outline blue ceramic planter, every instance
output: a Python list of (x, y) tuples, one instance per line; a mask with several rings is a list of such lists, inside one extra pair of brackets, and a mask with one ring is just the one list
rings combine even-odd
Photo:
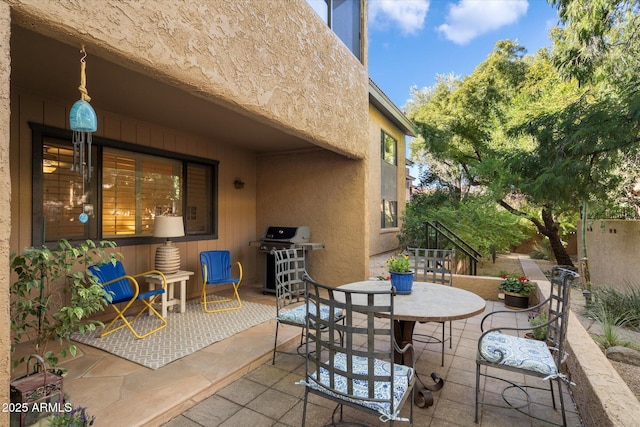
[(394, 272), (390, 272), (391, 285), (396, 288), (396, 293), (400, 295), (405, 295), (411, 293), (414, 277), (414, 273), (411, 271), (404, 273)]

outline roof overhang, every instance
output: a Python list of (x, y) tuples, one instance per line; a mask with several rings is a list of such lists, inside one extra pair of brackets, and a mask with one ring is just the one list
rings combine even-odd
[(369, 79), (369, 101), (388, 119), (407, 135), (412, 137), (416, 137), (415, 128), (413, 122), (407, 118), (404, 114), (373, 81), (372, 79)]

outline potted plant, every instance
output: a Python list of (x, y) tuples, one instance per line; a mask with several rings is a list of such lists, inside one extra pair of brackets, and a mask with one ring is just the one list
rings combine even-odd
[[(71, 334), (77, 331), (83, 332), (96, 330), (96, 326), (102, 326), (102, 322), (87, 317), (105, 308), (106, 301), (110, 301), (110, 296), (87, 269), (91, 265), (113, 261), (120, 258), (119, 254), (106, 250), (115, 248), (115, 242), (104, 241), (97, 244), (90, 239), (77, 246), (72, 246), (67, 240), (59, 240), (57, 249), (51, 250), (45, 246), (41, 248), (27, 248), (21, 254), (10, 254), (10, 266), (18, 278), (10, 287), (10, 315), (12, 335), (11, 351), (14, 352), (17, 344), (28, 341), (32, 347), (32, 352), (40, 356), (46, 363), (48, 369), (55, 369), (59, 361), (55, 352), (49, 350), (49, 344), (55, 342), (61, 345), (60, 356), (76, 355), (76, 346), (69, 343)], [(29, 360), (30, 355), (26, 355), (13, 361), (13, 368)]]
[(396, 294), (410, 294), (412, 287), (414, 275), (413, 274), (408, 256), (403, 254), (399, 254), (391, 257), (387, 260), (387, 264), (389, 271), (391, 284), (396, 290)]
[(504, 275), (506, 276), (502, 276), (503, 280), (497, 288), (505, 294), (505, 306), (509, 308), (515, 309), (528, 308), (529, 296), (536, 287), (524, 276)]
[(85, 427), (93, 425), (95, 420), (95, 416), (88, 415), (86, 407), (74, 407), (69, 403), (67, 403), (63, 411), (57, 414), (52, 415), (47, 419), (49, 423), (49, 427)]
[(548, 316), (545, 310), (539, 311), (533, 311), (529, 316), (529, 325), (533, 328), (531, 332), (525, 334), (526, 337), (537, 340), (544, 341), (547, 336), (547, 325), (544, 325), (549, 321)]

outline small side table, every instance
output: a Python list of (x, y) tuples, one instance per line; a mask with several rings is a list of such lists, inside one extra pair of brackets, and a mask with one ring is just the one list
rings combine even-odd
[[(181, 270), (171, 274), (165, 274), (167, 288), (161, 296), (162, 298), (161, 302), (162, 316), (166, 318), (168, 308), (180, 304), (180, 313), (184, 313), (186, 309), (186, 283), (194, 272)], [(154, 290), (158, 286), (162, 286), (162, 279), (160, 275), (156, 274), (145, 275), (146, 282), (150, 285), (150, 290)], [(179, 299), (175, 298), (174, 291), (174, 283), (180, 283), (180, 292)]]

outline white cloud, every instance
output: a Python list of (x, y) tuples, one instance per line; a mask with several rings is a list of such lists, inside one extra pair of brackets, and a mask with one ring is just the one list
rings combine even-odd
[(399, 26), (402, 34), (414, 34), (423, 28), (425, 19), (429, 8), (430, 0), (370, 0), (368, 4), (368, 11), (369, 25), (376, 27), (386, 28), (392, 25)]
[(490, 32), (504, 26), (517, 22), (519, 18), (526, 14), (528, 7), (528, 0), (460, 0), (458, 4), (454, 4), (449, 7), (449, 12), (446, 19), (446, 23), (439, 26), (437, 30), (442, 33), (447, 39), (452, 41), (457, 44), (463, 45), (467, 43), (477, 36)]

